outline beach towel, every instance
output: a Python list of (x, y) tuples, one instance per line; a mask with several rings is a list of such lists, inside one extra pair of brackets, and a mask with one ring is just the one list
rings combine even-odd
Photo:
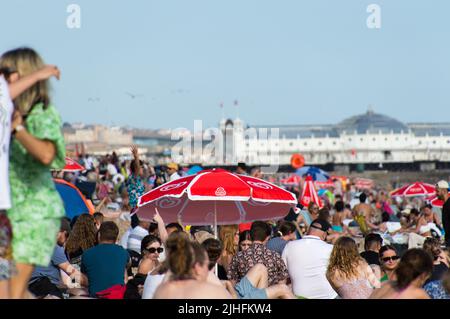
[(126, 286), (124, 285), (115, 285), (107, 289), (96, 293), (96, 297), (100, 299), (123, 299), (126, 291)]

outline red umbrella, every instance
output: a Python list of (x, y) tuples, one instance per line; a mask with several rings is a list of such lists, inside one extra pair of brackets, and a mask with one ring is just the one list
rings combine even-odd
[(84, 171), (85, 169), (85, 167), (84, 167), (74, 160), (68, 157), (65, 157), (65, 165), (63, 169), (57, 171), (71, 172)]
[(197, 174), (181, 178), (165, 184), (148, 192), (139, 198), (137, 213), (142, 220), (152, 220), (156, 207), (163, 219), (168, 222), (174, 222), (179, 219), (189, 225), (224, 224), (236, 224), (258, 220), (265, 220), (281, 218), (285, 216), (290, 208), (295, 206), (297, 202), (295, 195), (275, 185), (260, 179), (242, 175), (237, 175), (222, 169), (203, 170)]
[(441, 200), (436, 196), (432, 196), (428, 198), (427, 199), (427, 200), (431, 205), (435, 207), (442, 208), (444, 203), (442, 200)]
[(374, 181), (370, 179), (362, 178), (356, 178), (354, 181), (356, 188), (361, 189), (369, 189), (373, 188), (374, 184)]
[(315, 186), (320, 189), (323, 189), (333, 187), (334, 189), (335, 185), (334, 182), (331, 180), (329, 180), (324, 182), (316, 181), (315, 182)]
[(315, 188), (313, 180), (311, 176), (307, 176), (305, 180), (305, 182), (303, 186), (303, 190), (301, 198), (300, 204), (306, 207), (308, 206), (310, 202), (314, 202), (315, 203), (321, 208), (324, 206), (323, 203), (319, 197)]
[(295, 174), (294, 174), (290, 176), (290, 177), (282, 179), (280, 181), (281, 184), (287, 186), (297, 186), (299, 185), (301, 181), (301, 177)]
[(406, 185), (398, 189), (391, 192), (391, 197), (400, 196), (412, 197), (415, 196), (426, 196), (435, 194), (436, 190), (435, 186), (430, 184), (418, 182), (408, 185)]

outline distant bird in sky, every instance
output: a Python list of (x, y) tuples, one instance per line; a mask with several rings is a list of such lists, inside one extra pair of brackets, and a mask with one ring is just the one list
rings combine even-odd
[(89, 99), (88, 97), (88, 102), (99, 102), (100, 100), (100, 98), (96, 97), (90, 97)]
[(126, 94), (132, 98), (132, 99), (136, 99), (137, 98), (143, 97), (143, 95), (141, 94), (134, 94), (129, 92), (125, 92), (125, 94)]
[(172, 90), (171, 89), (171, 94), (177, 94), (190, 93), (190, 91), (185, 89), (179, 88), (180, 89)]

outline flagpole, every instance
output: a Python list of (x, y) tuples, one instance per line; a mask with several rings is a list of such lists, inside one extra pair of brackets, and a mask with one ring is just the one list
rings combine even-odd
[(224, 102), (220, 103), (221, 113), (222, 113), (221, 116), (222, 114), (222, 119), (225, 119), (224, 104), (222, 103)]

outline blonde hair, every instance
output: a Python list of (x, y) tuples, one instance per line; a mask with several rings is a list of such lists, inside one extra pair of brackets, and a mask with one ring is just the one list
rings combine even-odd
[(329, 261), (329, 264), (327, 270), (327, 278), (331, 278), (336, 272), (340, 275), (345, 279), (350, 279), (354, 278), (358, 276), (358, 267), (364, 260), (359, 254), (358, 249), (356, 243), (352, 238), (348, 237), (339, 237), (333, 247)]
[[(5, 69), (12, 73), (17, 72), (21, 78), (22, 77), (29, 75), (42, 68), (46, 65), (37, 52), (30, 48), (19, 48), (7, 52), (2, 55), (0, 59), (0, 69)], [(15, 107), (24, 115), (27, 115), (31, 110), (33, 106), (39, 103), (43, 103), (45, 108), (50, 104), (49, 91), (49, 84), (47, 80), (45, 81), (40, 81), (24, 92), (14, 100)]]
[(234, 255), (237, 253), (238, 249), (238, 245), (235, 244), (235, 235), (238, 231), (239, 230), (238, 225), (225, 225), (220, 227), (219, 236), (220, 239), (222, 243), (224, 252), (225, 252), (229, 255)]

